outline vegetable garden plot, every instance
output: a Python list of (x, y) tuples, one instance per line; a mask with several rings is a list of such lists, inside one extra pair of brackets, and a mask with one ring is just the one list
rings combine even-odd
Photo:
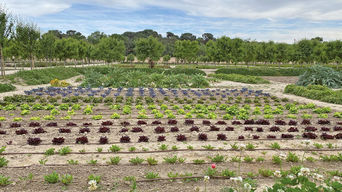
[[(3, 98), (0, 114), (1, 123), (0, 134), (0, 146), (7, 146), (2, 148), (0, 164), (2, 172), (12, 176), (11, 170), (24, 168), (37, 173), (35, 166), (45, 166), (51, 170), (55, 169), (71, 173), (80, 181), (86, 180), (85, 175), (72, 171), (68, 171), (68, 167), (79, 166), (90, 171), (95, 167), (110, 166), (130, 166), (132, 170), (131, 175), (115, 175), (115, 177), (134, 176), (139, 182), (145, 179), (189, 177), (189, 182), (197, 182), (205, 175), (226, 179), (235, 176), (248, 177), (263, 183), (258, 177), (267, 175), (265, 167), (271, 167), (270, 174), (277, 169), (290, 169), (291, 165), (323, 168), (333, 172), (342, 161), (342, 125), (341, 112), (332, 110), (327, 107), (317, 107), (313, 104), (304, 104), (292, 102), (285, 98), (278, 98), (265, 93), (261, 90), (238, 89), (203, 89), (123, 88), (107, 89), (75, 88), (40, 88), (25, 92), (26, 94)], [(145, 166), (150, 166), (144, 175), (140, 174), (138, 170)], [(177, 186), (170, 184), (168, 190), (181, 191)], [(218, 163), (217, 168), (208, 168), (209, 163)], [(131, 187), (119, 182), (123, 191)], [(79, 190), (83, 187), (77, 184), (72, 189)], [(219, 191), (218, 186), (212, 186), (214, 191)], [(168, 174), (175, 169), (180, 173)], [(222, 189), (225, 184), (218, 181)], [(184, 169), (176, 169), (180, 164)], [(229, 166), (231, 172), (224, 171)], [(189, 169), (193, 165), (198, 166), (194, 169)], [(107, 172), (100, 172), (101, 176)]]

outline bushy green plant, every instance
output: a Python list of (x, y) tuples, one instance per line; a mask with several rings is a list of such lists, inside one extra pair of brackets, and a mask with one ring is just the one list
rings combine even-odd
[(71, 184), (73, 180), (73, 176), (69, 174), (64, 174), (66, 175), (61, 175), (61, 180), (60, 178), (61, 182), (65, 185), (67, 185)]
[(249, 68), (243, 67), (230, 67), (228, 68), (227, 67), (220, 69), (216, 70), (215, 74), (239, 74), (244, 75), (263, 76), (298, 76), (304, 73), (304, 72), (303, 68), (278, 68), (258, 67)]
[(0, 175), (0, 186), (3, 187), (11, 184), (12, 182), (11, 180), (10, 182), (10, 177), (7, 177), (1, 174)]
[(6, 166), (7, 166), (7, 165), (9, 161), (3, 157), (0, 157), (0, 168)]
[(332, 88), (341, 88), (342, 86), (342, 76), (341, 72), (335, 71), (335, 70), (331, 68), (318, 65), (316, 65), (307, 69), (304, 74), (302, 74), (296, 84), (301, 86), (316, 85), (323, 85)]
[(17, 88), (16, 87), (10, 84), (6, 84), (0, 83), (0, 93), (6, 92), (13, 91)]
[(59, 174), (55, 172), (52, 173), (44, 176), (44, 180), (49, 183), (52, 184), (59, 182)]
[(116, 69), (108, 68), (105, 70), (97, 68), (93, 68), (85, 73), (85, 79), (81, 86), (89, 87), (87, 86), (96, 87), (102, 86), (107, 87), (165, 87), (169, 88), (188, 87), (206, 87), (210, 85), (204, 76), (203, 71), (190, 69), (171, 69), (167, 70), (157, 69), (145, 69), (140, 68), (132, 69), (114, 68)]
[(284, 92), (287, 93), (293, 94), (299, 96), (305, 97), (311, 99), (317, 100), (330, 103), (338, 104), (342, 104), (342, 90), (337, 90), (335, 91), (326, 87), (319, 85), (310, 85), (306, 87), (302, 86), (292, 85), (287, 85), (285, 88)]
[(143, 163), (145, 160), (141, 158), (137, 157), (136, 158), (132, 158), (128, 161), (134, 165), (138, 165)]
[(62, 147), (64, 148), (59, 149), (58, 153), (63, 156), (68, 154), (71, 153), (72, 150), (71, 149), (69, 146), (65, 146), (67, 147)]
[(145, 174), (146, 179), (155, 179), (160, 177), (159, 174), (160, 173), (149, 172)]

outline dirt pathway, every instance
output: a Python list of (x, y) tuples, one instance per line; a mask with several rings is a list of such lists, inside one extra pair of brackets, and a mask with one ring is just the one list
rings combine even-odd
[[(28, 91), (37, 88), (41, 87), (43, 88), (48, 87), (51, 85), (49, 84), (35, 85), (29, 86), (31, 85), (24, 85), (26, 86), (20, 85), (16, 85), (15, 83), (16, 90), (14, 91), (6, 92), (4, 93), (0, 93), (0, 99), (2, 99), (6, 96), (21, 95), (26, 93), (23, 92)], [(76, 79), (80, 77), (83, 77), (83, 75), (78, 75), (80, 76), (76, 76), (69, 79), (64, 80), (71, 85), (76, 87), (80, 85), (82, 83), (80, 82), (76, 82)]]

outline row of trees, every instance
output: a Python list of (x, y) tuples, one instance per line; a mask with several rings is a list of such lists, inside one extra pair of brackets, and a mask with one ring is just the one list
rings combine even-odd
[(165, 37), (152, 30), (147, 30), (136, 32), (126, 32), (122, 34), (117, 34), (107, 35), (101, 32), (97, 31), (86, 37), (81, 33), (74, 30), (70, 30), (65, 33), (57, 30), (51, 30), (46, 33), (41, 34), (38, 27), (32, 23), (16, 22), (2, 9), (0, 9), (0, 50), (2, 75), (4, 75), (5, 64), (4, 59), (16, 60), (31, 59), (31, 68), (34, 68), (36, 59), (52, 62), (53, 61), (63, 61), (72, 60), (75, 62), (89, 62), (92, 60), (101, 60), (109, 63), (115, 61), (132, 61), (136, 58), (140, 61), (148, 60), (151, 66), (163, 56), (164, 61), (170, 60), (170, 57), (175, 57), (178, 62), (188, 63), (197, 62), (220, 62), (233, 63), (244, 62), (248, 64), (257, 62), (272, 63), (283, 63), (287, 62), (300, 63), (312, 63), (316, 62), (327, 63), (333, 62), (339, 64), (342, 60), (342, 42), (339, 40), (328, 42), (319, 37), (311, 39), (303, 39), (293, 44), (269, 42), (260, 42), (249, 40), (245, 40), (238, 38), (221, 37), (217, 39), (210, 33), (204, 33), (200, 38), (190, 33), (184, 33), (180, 37), (168, 31)]

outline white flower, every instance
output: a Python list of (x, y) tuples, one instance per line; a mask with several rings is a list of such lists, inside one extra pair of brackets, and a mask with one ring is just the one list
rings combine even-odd
[(95, 191), (98, 187), (97, 185), (91, 185), (87, 188), (91, 191)]
[(308, 175), (310, 173), (310, 169), (308, 168), (304, 168), (303, 166), (300, 170), (300, 174), (301, 173), (304, 175)]
[(90, 185), (96, 185), (97, 184), (96, 180), (91, 180), (87, 183)]
[(229, 179), (236, 183), (238, 182), (242, 182), (242, 177), (238, 176), (240, 177), (232, 177)]
[(236, 178), (238, 179), (237, 180), (240, 182), (244, 181), (243, 180), (241, 176), (240, 176)]
[(244, 189), (247, 191), (249, 191), (253, 188), (252, 187), (249, 183), (245, 183), (244, 185)]
[(287, 154), (281, 153), (280, 152), (279, 156), (282, 160), (286, 159), (287, 156), (285, 155)]
[(322, 175), (315, 173), (314, 172), (313, 177), (314, 179), (318, 181), (323, 181), (324, 179), (323, 175)]
[(240, 150), (244, 150), (246, 147), (246, 145), (244, 144), (240, 144), (239, 146)]
[(332, 179), (333, 182), (338, 182), (342, 179), (340, 177), (336, 176), (335, 175)]
[(291, 174), (287, 176), (287, 177), (292, 180), (296, 177), (295, 176)]
[(98, 188), (96, 180), (91, 180), (87, 183), (90, 185), (88, 188), (90, 191), (94, 191)]
[(210, 177), (208, 176), (204, 176), (204, 182), (209, 182)]
[(298, 175), (299, 176), (303, 176), (303, 173), (299, 172)]
[(277, 192), (286, 192), (284, 190), (280, 189), (278, 189)]
[(274, 172), (274, 176), (279, 178), (283, 175), (281, 175), (281, 171), (278, 170)]

